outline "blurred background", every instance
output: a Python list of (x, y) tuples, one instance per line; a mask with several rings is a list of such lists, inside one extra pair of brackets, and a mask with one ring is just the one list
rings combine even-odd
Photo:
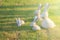
[[(18, 36), (18, 40), (60, 40), (60, 0), (0, 0), (0, 40), (7, 40), (7, 38), (11, 37), (10, 35), (14, 35), (14, 33), (16, 33), (16, 31), (19, 31), (20, 35)], [(52, 29), (47, 30), (47, 29), (41, 28), (42, 30), (41, 31), (34, 31), (32, 30), (32, 27), (30, 27), (30, 24), (33, 21), (33, 18), (34, 18), (34, 12), (38, 8), (38, 6), (40, 3), (43, 5), (44, 5), (45, 3), (49, 3), (50, 5), (48, 12), (49, 12), (49, 17), (50, 19), (53, 20), (56, 25), (56, 27)], [(26, 22), (26, 24), (22, 25), (22, 27), (19, 27), (19, 29), (16, 24), (16, 18), (19, 17), (22, 19)], [(4, 32), (7, 32), (8, 34), (7, 35), (4, 35)], [(39, 22), (37, 22), (38, 25), (40, 25), (40, 23)], [(42, 8), (42, 11), (43, 11), (43, 8)], [(15, 34), (16, 35), (16, 34)], [(12, 40), (12, 39), (11, 40)]]

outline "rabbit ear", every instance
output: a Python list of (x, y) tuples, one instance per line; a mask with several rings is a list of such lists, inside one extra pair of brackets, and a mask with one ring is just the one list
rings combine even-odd
[(20, 18), (16, 18), (16, 20), (20, 20)]
[(39, 4), (38, 9), (39, 11), (42, 7), (42, 4)]
[(16, 18), (15, 18), (16, 20), (18, 19)]
[(46, 3), (44, 7), (46, 8), (44, 9), (48, 9), (49, 7), (49, 3)]

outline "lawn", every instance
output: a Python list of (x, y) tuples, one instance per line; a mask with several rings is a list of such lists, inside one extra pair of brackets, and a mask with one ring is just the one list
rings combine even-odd
[[(8, 32), (10, 34), (16, 33), (16, 31), (20, 33), (20, 35), (18, 37), (19, 40), (60, 40), (60, 31), (59, 30), (60, 30), (60, 3), (59, 3), (59, 0), (57, 0), (56, 2), (55, 1), (53, 1), (52, 2), (49, 0), (49, 2), (51, 4), (50, 7), (48, 11), (49, 12), (49, 18), (51, 18), (51, 20), (53, 20), (55, 23), (56, 24), (56, 27), (51, 29), (44, 29), (44, 28), (41, 28), (41, 30), (40, 31), (34, 31), (32, 30), (32, 27), (30, 27), (30, 24), (33, 21), (33, 18), (34, 18), (34, 12), (36, 10), (39, 3), (37, 3), (38, 1), (37, 2), (31, 3), (31, 0), (30, 3), (29, 3), (28, 4), (26, 3), (27, 0), (25, 0), (25, 2), (22, 3), (21, 1), (20, 2), (18, 2), (19, 0), (17, 1), (17, 3), (21, 4), (20, 3), (22, 4), (25, 3), (24, 5), (15, 5), (15, 3), (14, 2), (16, 2), (16, 1), (4, 1), (0, 3), (3, 4), (3, 5), (0, 6), (0, 40), (6, 40), (7, 37), (3, 35), (3, 32)], [(16, 25), (16, 18), (19, 17), (25, 21), (25, 24), (20, 27), (17, 27), (17, 25)], [(37, 21), (38, 25), (41, 25)], [(47, 0), (43, 4), (48, 1)], [(35, 3), (37, 3), (36, 6)], [(10, 2), (11, 2), (11, 5)], [(4, 3), (6, 3), (4, 4)], [(25, 4), (27, 4), (25, 5)], [(33, 4), (31, 5), (31, 4)], [(42, 9), (42, 10), (44, 10)], [(9, 2), (9, 3), (8, 2)], [(31, 4), (30, 4), (31, 3)], [(7, 34), (8, 35), (8, 34)]]

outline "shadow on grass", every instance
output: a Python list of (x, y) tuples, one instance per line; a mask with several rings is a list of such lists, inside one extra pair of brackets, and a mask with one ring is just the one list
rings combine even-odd
[(11, 25), (13, 24), (8, 24), (7, 26), (7, 23), (4, 27), (4, 25), (0, 25), (0, 31), (19, 31), (24, 30), (24, 31), (28, 30), (32, 30), (30, 26), (24, 25), (23, 25), (20, 27), (19, 27), (15, 24)]
[(6, 6), (2, 5), (1, 7), (0, 5), (0, 8), (20, 8), (25, 7), (23, 8), (33, 7), (37, 7), (39, 5), (12, 5)]
[(34, 13), (34, 10), (0, 10), (0, 15), (24, 15), (28, 16)]

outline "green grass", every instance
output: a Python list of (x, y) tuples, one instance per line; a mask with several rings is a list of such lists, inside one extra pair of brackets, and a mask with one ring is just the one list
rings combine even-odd
[[(30, 23), (31, 23), (34, 17), (34, 11), (36, 10), (39, 3), (38, 3), (34, 1), (34, 4), (32, 1), (32, 4), (30, 0), (28, 4), (26, 3), (28, 1), (24, 0), (22, 3), (21, 0), (19, 0), (16, 2), (14, 0), (10, 1), (4, 1), (0, 3), (4, 4), (0, 6), (0, 40), (6, 40), (6, 37), (2, 34), (4, 31), (10, 33), (12, 33), (16, 31), (20, 31), (21, 35), (19, 35), (19, 40), (60, 40), (60, 30), (59, 32), (60, 28), (60, 7), (59, 3), (60, 5), (59, 1), (60, 0), (58, 0), (55, 2), (54, 0), (52, 1), (49, 0), (48, 2), (50, 2), (50, 5), (51, 3), (48, 13), (49, 11), (49, 19), (50, 17), (52, 21), (53, 20), (55, 22), (56, 26), (55, 28), (47, 30), (48, 29), (40, 28), (43, 30), (37, 31), (33, 31), (31, 26), (30, 28)], [(19, 17), (25, 21), (27, 23), (18, 28), (16, 24), (16, 22), (15, 18)], [(23, 5), (16, 5), (14, 4), (17, 3), (21, 4), (20, 3)], [(46, 2), (43, 2), (43, 4), (47, 2), (47, 0), (44, 1)], [(44, 0), (39, 1), (41, 2)], [(24, 3), (26, 4), (24, 5), (23, 6)], [(39, 22), (38, 25), (40, 25)], [(34, 5), (35, 3), (36, 5)], [(8, 2), (9, 2), (9, 3), (8, 4)], [(11, 4), (10, 5), (10, 3), (11, 3)], [(31, 4), (30, 5), (30, 3), (31, 3)], [(37, 3), (38, 4), (36, 4), (36, 3)], [(24, 2), (24, 1), (25, 1), (25, 2)]]

